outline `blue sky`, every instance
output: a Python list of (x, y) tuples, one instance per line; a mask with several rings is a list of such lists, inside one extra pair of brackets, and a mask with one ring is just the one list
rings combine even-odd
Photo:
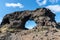
[[(35, 10), (37, 8), (45, 7), (50, 9), (50, 10), (56, 14), (56, 18), (55, 16), (56, 19), (54, 19), (58, 22), (60, 22), (60, 0), (1, 0), (0, 3), (0, 23), (2, 19), (6, 14), (11, 13), (16, 11), (29, 10)], [(34, 24), (34, 23), (33, 22), (33, 24)]]

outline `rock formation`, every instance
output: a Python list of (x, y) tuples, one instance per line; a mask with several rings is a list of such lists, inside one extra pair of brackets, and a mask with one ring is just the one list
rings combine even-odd
[[(52, 11), (46, 8), (39, 8), (33, 11), (22, 11), (18, 12), (20, 11), (9, 14), (5, 15), (1, 23), (2, 28), (1, 26), (0, 31), (1, 29), (0, 34), (0, 40), (60, 40), (60, 30), (56, 28), (56, 27), (60, 26), (56, 23), (55, 18), (55, 14), (51, 12)], [(37, 24), (36, 27), (32, 28), (34, 29), (27, 30), (27, 28), (25, 28), (25, 23), (29, 20), (34, 20), (36, 23)], [(19, 29), (18, 30), (18, 28), (19, 28)]]
[(5, 16), (4, 17), (2, 21), (1, 25), (9, 24), (11, 26), (9, 27), (14, 27), (22, 29), (28, 29), (26, 28), (25, 27), (25, 23), (29, 20), (34, 20), (36, 22), (37, 26), (35, 27), (40, 26), (51, 26), (56, 27), (55, 14), (50, 11), (49, 9), (43, 8), (39, 8), (33, 11), (26, 11), (16, 12), (9, 14), (8, 14)]

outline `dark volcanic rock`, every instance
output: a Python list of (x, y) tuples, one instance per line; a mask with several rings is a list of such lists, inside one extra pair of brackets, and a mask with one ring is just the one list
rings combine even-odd
[(58, 23), (57, 24), (57, 28), (60, 29), (60, 22)]
[(51, 26), (56, 27), (55, 14), (50, 11), (49, 9), (43, 8), (39, 8), (33, 11), (26, 11), (16, 12), (9, 14), (8, 14), (5, 16), (4, 17), (2, 21), (1, 25), (9, 24), (11, 28), (12, 27), (23, 29), (28, 29), (26, 28), (25, 27), (25, 23), (29, 20), (34, 20), (37, 24), (36, 28), (38, 26)]
[(60, 25), (60, 22), (57, 24)]
[[(43, 8), (39, 8), (33, 11), (26, 11), (16, 12), (9, 14), (8, 14), (5, 16), (4, 17), (1, 23), (2, 28), (1, 26), (0, 31), (1, 31), (0, 34), (0, 40), (60, 40), (60, 30), (55, 27), (59, 27), (60, 24), (57, 24), (55, 20), (55, 14), (50, 11), (49, 9)], [(37, 26), (30, 30), (22, 30), (24, 29), (28, 29), (26, 28), (25, 27), (26, 20), (27, 22), (29, 20), (34, 20), (36, 22)], [(53, 27), (55, 28), (52, 28)], [(16, 29), (15, 30), (15, 28), (16, 28)], [(19, 28), (19, 29), (18, 30), (18, 28)]]

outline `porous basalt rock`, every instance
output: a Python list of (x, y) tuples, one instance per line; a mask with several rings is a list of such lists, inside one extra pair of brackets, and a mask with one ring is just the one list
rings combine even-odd
[(20, 11), (16, 12), (13, 13), (9, 14), (8, 14), (5, 16), (4, 17), (1, 23), (1, 25), (9, 24), (11, 28), (12, 27), (23, 29), (28, 29), (26, 28), (25, 27), (25, 23), (29, 20), (34, 20), (36, 22), (37, 26), (35, 27), (42, 26), (51, 26), (56, 27), (55, 14), (50, 11), (49, 9), (45, 8), (39, 8), (33, 11), (30, 11), (26, 10), (28, 11), (24, 11), (18, 12)]

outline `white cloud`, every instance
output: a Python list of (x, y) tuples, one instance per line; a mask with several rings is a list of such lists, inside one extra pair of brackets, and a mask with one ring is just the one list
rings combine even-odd
[(40, 2), (41, 0), (36, 0), (36, 1), (39, 6), (45, 5), (47, 1), (48, 0), (43, 0), (44, 1)]
[(49, 8), (51, 11), (56, 12), (60, 12), (60, 5), (50, 5), (45, 8)]
[(25, 28), (32, 29), (33, 27), (33, 26), (29, 26)]
[(49, 2), (53, 3), (51, 4), (58, 3), (58, 0), (49, 0)]
[(16, 7), (23, 8), (24, 6), (20, 3), (6, 3), (5, 5), (8, 7)]

